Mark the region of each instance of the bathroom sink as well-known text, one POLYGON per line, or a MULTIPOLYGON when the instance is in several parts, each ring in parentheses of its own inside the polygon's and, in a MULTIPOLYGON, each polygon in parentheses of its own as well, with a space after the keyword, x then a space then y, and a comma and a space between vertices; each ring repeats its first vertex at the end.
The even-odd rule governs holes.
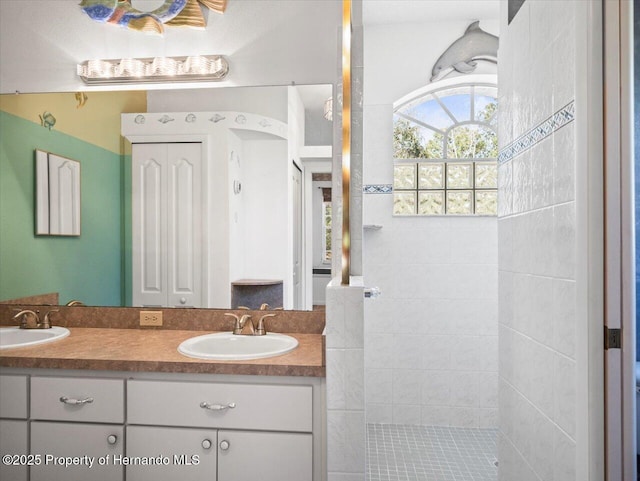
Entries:
POLYGON ((9 327, 5 328, 0 328, 0 350, 3 349, 32 346, 50 342, 58 340, 68 336, 71 332, 63 327, 52 327, 49 329, 21 329, 18 327, 9 327))
POLYGON ((290 336, 277 333, 268 333, 262 336, 255 336, 235 335, 229 332, 223 332, 199 336, 188 339, 181 343, 177 350, 183 355, 194 358, 213 360, 245 360, 265 358, 277 356, 290 352, 298 346, 298 341, 290 336))

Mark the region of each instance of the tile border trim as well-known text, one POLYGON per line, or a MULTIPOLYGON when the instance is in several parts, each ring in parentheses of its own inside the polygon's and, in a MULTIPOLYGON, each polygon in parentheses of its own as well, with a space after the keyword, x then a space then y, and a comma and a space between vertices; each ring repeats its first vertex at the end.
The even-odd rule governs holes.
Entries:
POLYGON ((525 152, 541 141, 548 137, 564 126, 575 120, 575 101, 573 100, 539 124, 523 134, 503 148, 499 153, 498 158, 498 166, 510 161, 517 156, 525 152))
POLYGON ((363 186, 363 194, 389 194, 393 193, 393 184, 368 184, 363 186))

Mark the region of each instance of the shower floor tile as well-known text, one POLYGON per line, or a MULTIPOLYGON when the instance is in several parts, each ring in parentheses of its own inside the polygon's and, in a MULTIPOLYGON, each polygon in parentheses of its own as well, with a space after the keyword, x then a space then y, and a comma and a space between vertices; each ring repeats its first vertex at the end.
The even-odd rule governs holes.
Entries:
POLYGON ((383 424, 367 424, 367 481, 497 481, 496 457, 497 429, 485 428, 467 428, 432 426, 383 424))

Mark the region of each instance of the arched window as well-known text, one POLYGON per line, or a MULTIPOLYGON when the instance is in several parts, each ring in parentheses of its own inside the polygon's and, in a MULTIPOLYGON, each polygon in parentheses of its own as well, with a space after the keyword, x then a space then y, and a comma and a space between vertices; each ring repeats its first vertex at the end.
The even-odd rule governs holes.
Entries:
POLYGON ((495 85, 481 84, 466 84, 434 90, 396 106, 394 113, 394 215, 497 215, 497 166, 498 146, 496 130, 497 122, 497 89, 495 85))

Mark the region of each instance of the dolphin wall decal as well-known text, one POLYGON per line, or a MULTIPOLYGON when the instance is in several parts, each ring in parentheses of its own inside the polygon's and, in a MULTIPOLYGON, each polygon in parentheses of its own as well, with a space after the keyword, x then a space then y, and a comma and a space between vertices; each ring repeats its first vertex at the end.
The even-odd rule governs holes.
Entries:
POLYGON ((477 66, 477 60, 487 60, 497 64, 498 37, 482 30, 479 26, 479 21, 474 21, 466 30, 463 36, 459 38, 451 44, 439 58, 434 65, 432 72, 431 82, 438 80, 455 70, 461 73, 469 73, 475 70, 477 66))

